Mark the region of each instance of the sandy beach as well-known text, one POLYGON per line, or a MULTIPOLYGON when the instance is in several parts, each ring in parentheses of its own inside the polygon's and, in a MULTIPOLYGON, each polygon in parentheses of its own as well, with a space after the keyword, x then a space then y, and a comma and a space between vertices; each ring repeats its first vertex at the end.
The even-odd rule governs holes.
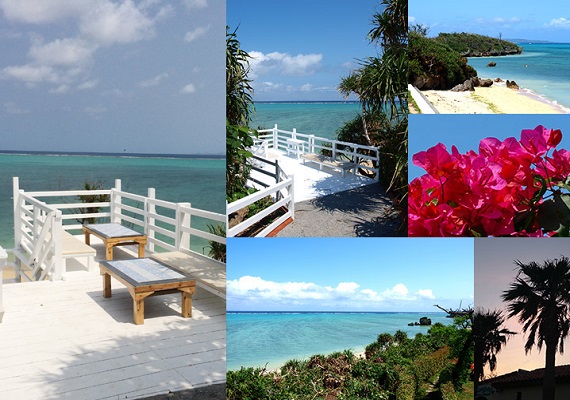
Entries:
POLYGON ((561 106, 553 102, 547 100, 532 92, 525 89, 514 89, 506 88, 505 82, 494 82, 491 87, 476 87, 475 91, 457 92, 434 90, 422 91, 422 93, 441 114, 499 114, 503 113, 510 114, 565 114, 570 113, 570 109, 561 106))

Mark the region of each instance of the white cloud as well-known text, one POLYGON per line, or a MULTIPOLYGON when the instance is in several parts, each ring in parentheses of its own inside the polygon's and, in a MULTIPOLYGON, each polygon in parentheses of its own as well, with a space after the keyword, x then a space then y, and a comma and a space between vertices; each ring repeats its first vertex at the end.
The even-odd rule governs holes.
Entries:
POLYGON ((544 25, 548 27, 549 27, 565 29, 570 29, 570 20, 567 19, 563 17, 559 17, 561 18, 553 19, 547 24, 544 25))
POLYGON ((195 29, 186 33, 184 39, 187 42, 191 42, 205 35, 209 30, 211 26, 211 25, 206 26, 208 27, 198 27, 195 29))
POLYGON ((515 24, 520 22, 522 20, 518 17, 515 16, 511 17, 499 17, 487 18, 479 17, 475 19, 475 23, 485 25, 501 25, 505 27, 511 26, 509 25, 511 24, 515 24))
POLYGON ((67 93, 69 90, 70 89, 68 85, 66 84, 61 84, 63 85, 59 85, 57 88, 50 90, 50 93, 59 94, 67 93))
POLYGON ((81 22, 81 33, 90 36, 98 42, 109 44, 116 43, 125 43, 134 42, 154 36, 153 24, 153 20, 144 14, 131 0, 127 0, 120 4, 109 2, 100 3, 97 7, 93 7, 89 12, 82 15, 81 22))
POLYGON ((417 291, 416 294, 422 297, 431 299, 435 299, 435 297, 431 289, 421 289, 417 291))
POLYGON ((409 16, 408 19, 409 19, 409 23, 415 23, 416 19, 414 16, 409 16))
POLYGON ((328 286, 322 286, 309 282, 277 282, 264 280, 260 277, 244 276, 238 279, 228 281, 227 286, 230 297, 247 299, 247 301, 276 302, 280 303, 287 302, 317 301, 321 304, 336 305, 350 304, 359 305, 378 305, 400 301, 410 302, 418 299, 418 297, 431 299, 435 298, 430 289, 421 289, 414 295, 409 293, 408 289, 404 284, 399 283, 381 293, 369 288, 359 290, 360 286, 357 282, 339 282, 336 287, 328 286))
POLYGON ((29 52, 30 57, 34 59, 35 63, 40 65, 57 66, 73 66, 82 65, 90 61, 93 53, 97 47, 81 39, 69 38, 67 39, 58 39, 45 44, 41 43, 37 43, 33 44, 29 52))
POLYGON ((361 286, 354 282, 342 282, 337 285, 336 292, 339 293, 344 293, 349 294, 353 293, 361 286))
POLYGON ((394 299, 408 299, 408 295, 409 291, 407 287, 403 284, 401 283, 397 283, 393 288, 389 289, 386 290, 382 293, 383 297, 394 299))
POLYGON ((41 24, 58 21, 67 18, 79 15, 87 10, 99 0, 5 0, 0 0, 0 7, 8 20, 34 24, 41 24))
POLYGON ((188 9, 199 9, 204 8, 208 6, 208 0, 184 0, 184 3, 188 9))
MULTIPOLYGON (((168 4, 163 6, 164 0, 144 0, 136 2, 132 0, 72 0, 0 0, 0 8, 8 20, 30 24, 43 24, 56 23, 67 18, 76 24, 78 30, 68 37, 54 39, 46 43, 42 37, 33 36, 28 54, 29 60, 28 64, 5 67, 0 73, 0 78, 19 80, 31 85, 42 82, 59 85, 49 91, 59 93, 64 92, 63 85, 70 85, 80 80, 86 81, 89 77, 88 67, 92 64, 96 51, 103 46, 136 42, 154 36, 156 23, 172 12, 172 5, 168 4)), ((88 89, 94 87, 85 82, 77 86, 81 89, 88 89)))
POLYGON ((138 86, 144 87, 158 86, 163 80, 168 78, 169 75, 166 73, 162 73, 148 80, 140 82, 138 86))
POLYGON ((250 76, 253 80, 257 77, 269 74, 273 74, 295 76, 304 76, 313 74, 320 66, 323 58, 322 54, 303 54, 291 55, 286 53, 274 52, 266 54, 256 51, 249 52, 251 57, 250 62, 250 76))
POLYGON ((28 64, 21 66, 11 66, 3 68, 1 76, 4 78, 9 78, 31 83, 37 83, 45 81, 50 82, 55 82, 58 80, 58 76, 51 67, 45 66, 37 66, 28 64))
POLYGON ((186 94, 190 94, 195 92, 196 90, 195 85, 191 83, 189 84, 188 84, 181 89, 181 93, 186 94))
POLYGON ((312 91, 314 86, 312 84, 309 83, 302 85, 300 88, 301 91, 303 91, 307 92, 312 91))
POLYGON ((87 90, 95 88, 98 85, 99 81, 97 80, 89 80, 91 81, 86 81, 82 83, 77 86, 77 89, 82 90, 87 90))
POLYGON ((5 113, 15 115, 27 114, 30 113, 30 110, 21 108, 14 102, 7 102, 3 104, 5 113))

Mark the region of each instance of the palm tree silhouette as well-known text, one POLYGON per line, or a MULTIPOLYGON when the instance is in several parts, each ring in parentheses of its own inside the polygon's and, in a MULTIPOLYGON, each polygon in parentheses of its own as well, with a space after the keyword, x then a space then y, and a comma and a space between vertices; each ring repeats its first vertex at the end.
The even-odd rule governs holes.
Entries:
POLYGON ((477 309, 474 315, 473 327, 474 353, 474 380, 476 384, 480 382, 483 377, 485 365, 488 365, 491 372, 496 370, 497 364, 497 360, 496 355, 506 343, 509 336, 517 334, 501 326, 505 323, 505 318, 501 310, 493 310, 477 309))
POLYGON ((570 305, 570 261, 566 256, 559 259, 547 260, 540 264, 533 262, 526 264, 517 260, 515 263, 520 269, 514 281, 502 295, 502 299, 508 303, 507 308, 509 317, 518 317, 519 322, 523 324, 523 329, 527 336, 525 347, 525 353, 529 353, 535 344, 540 351, 545 344, 546 351, 545 369, 543 383, 543 400, 554 400, 555 392, 555 358, 557 350, 562 354, 564 350, 564 341, 568 336, 570 329, 569 309, 570 305))

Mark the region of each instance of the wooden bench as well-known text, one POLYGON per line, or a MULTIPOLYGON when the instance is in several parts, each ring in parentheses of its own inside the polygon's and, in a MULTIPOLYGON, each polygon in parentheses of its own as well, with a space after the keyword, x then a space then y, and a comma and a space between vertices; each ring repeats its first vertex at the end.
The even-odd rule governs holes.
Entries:
POLYGON ((226 265, 223 263, 197 253, 192 253, 177 251, 172 252, 160 253, 153 253, 150 257, 172 268, 180 271, 195 279, 197 285, 225 299, 226 297, 226 265))
POLYGON ((68 232, 64 230, 62 232, 62 257, 67 265, 67 259, 72 258, 83 257, 87 257, 87 267, 90 272, 94 270, 94 259, 96 255, 96 250, 83 242, 79 239, 75 237, 68 232))
POLYGON ((321 171, 323 165, 335 169, 340 169, 342 173, 342 177, 344 178, 347 170, 356 169, 357 165, 352 162, 348 162, 340 161, 324 155, 317 154, 311 153, 306 154, 302 154, 301 157, 303 160, 303 165, 307 161, 318 163, 321 171))

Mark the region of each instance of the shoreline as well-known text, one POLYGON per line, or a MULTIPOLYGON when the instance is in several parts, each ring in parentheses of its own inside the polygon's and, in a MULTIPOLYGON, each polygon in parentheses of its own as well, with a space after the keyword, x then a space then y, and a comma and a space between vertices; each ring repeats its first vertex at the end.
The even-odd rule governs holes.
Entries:
POLYGON ((548 99, 544 96, 529 89, 524 88, 514 89, 507 88, 505 82, 494 82, 491 87, 476 87, 475 91, 455 92, 448 90, 427 90, 421 92, 437 110, 440 114, 562 114, 570 114, 570 108, 563 106, 552 100, 548 99))

